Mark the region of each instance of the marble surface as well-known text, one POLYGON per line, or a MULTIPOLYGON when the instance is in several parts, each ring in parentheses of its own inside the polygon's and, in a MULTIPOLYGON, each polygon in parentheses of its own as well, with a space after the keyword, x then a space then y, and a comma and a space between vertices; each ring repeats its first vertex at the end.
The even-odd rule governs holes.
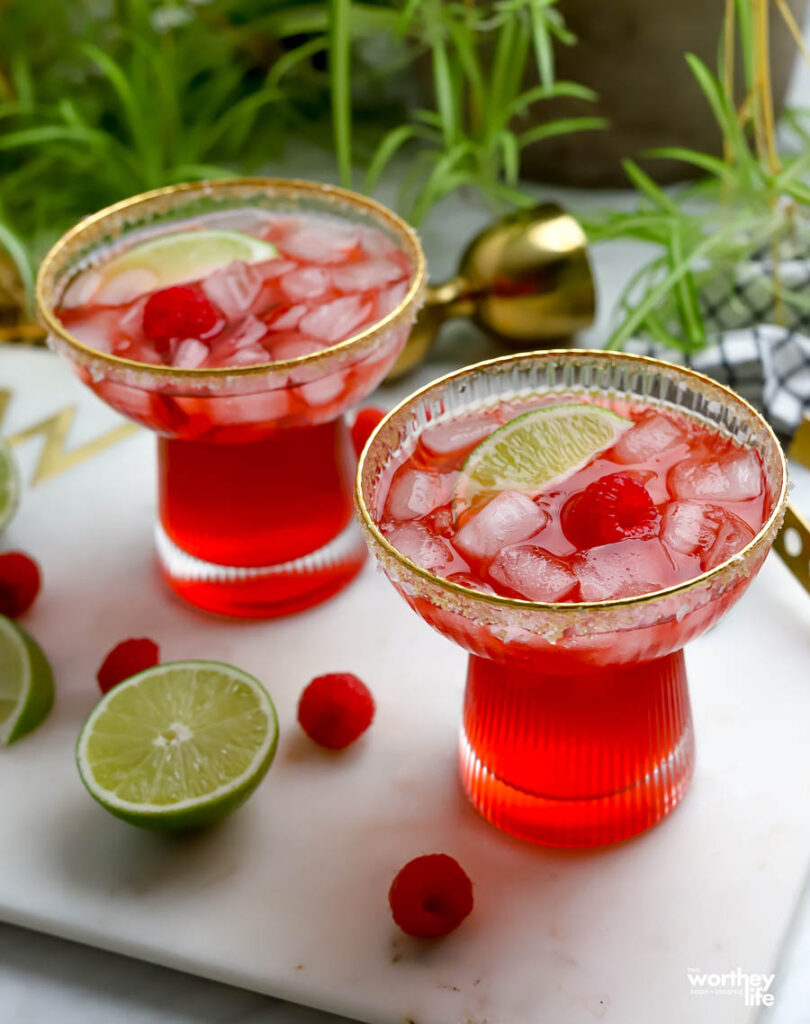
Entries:
MULTIPOLYGON (((279 1024, 338 1024, 343 1019, 250 992, 6 924, 0 925, 0 1023, 8 1024, 130 1024, 251 1024, 265 1020, 279 1024)), ((810 1024, 810 893, 806 892, 776 970, 776 1005, 761 1017, 761 1024, 810 1024)), ((461 242, 488 218, 486 211, 455 201, 446 204, 423 232, 426 249, 437 277, 450 270, 461 242), (442 225, 453 223, 453 231, 442 233, 442 225)), ((604 335, 609 302, 640 256, 633 246, 618 244, 598 250, 594 259, 601 300, 600 317, 589 339, 597 344, 604 335)), ((431 367, 424 368, 421 379, 430 379, 440 365, 486 357, 492 350, 489 342, 468 326, 453 325, 446 331, 431 367)), ((604 1019, 623 1024, 642 1024, 661 1019, 667 993, 660 1004, 649 1005, 648 1012, 630 1017, 605 1014, 604 1019)), ((775 599, 793 584, 773 558, 765 570, 771 573, 775 599)), ((807 615, 798 623, 792 604, 779 608, 785 622, 806 635, 807 615)), ((810 481, 798 472, 800 506, 810 509, 810 481)), ((729 1011, 725 1000, 716 997, 717 1016, 702 1006, 711 1024, 729 1011)), ((684 969, 701 964, 676 964, 679 978, 671 993, 681 998, 684 969)), ((592 196, 575 195, 566 198, 574 207, 597 202, 592 196)), ((794 94, 807 96, 806 79, 802 74, 794 94)), ((758 919, 750 918, 743 926, 753 933, 762 926, 758 919)), ((310 166, 295 167, 300 174, 317 177, 310 166)), ((637 983, 643 989, 648 982, 644 965, 637 983)), ((621 951, 613 948, 613 965, 622 963, 621 951)), ((765 964, 751 964, 749 970, 774 970, 765 964)), ((593 1007, 593 1019, 599 1019, 601 1011, 597 1000, 593 1007)), ((741 1008, 734 1023, 747 1021, 741 1008)), ((388 403, 395 397, 382 392, 382 402, 388 403)), ((568 1018, 557 1016, 549 1019, 568 1024, 568 1018)), ((508 1024, 494 1016, 488 1024, 508 1024)), ((445 1024, 461 1024, 449 1015, 445 1024)), ((753 905, 763 895, 754 892, 753 905)))
MULTIPOLYGON (((695 780, 680 808, 658 827, 626 844, 581 853, 549 850, 512 840, 480 820, 457 785, 456 744, 465 662, 463 652, 421 623, 370 563, 352 586, 326 605, 284 620, 239 623, 203 616, 170 598, 156 579, 151 557, 151 510, 154 499, 154 443, 143 431, 27 491, 3 542, 38 553, 47 584, 25 621, 51 658, 58 685, 55 709, 38 731, 0 755, 0 919, 379 1024, 537 1024, 538 1019, 588 1024, 594 1019, 684 1024, 751 1024, 740 997, 693 997, 685 972, 771 971, 809 866, 810 820, 800 813, 810 772, 810 691, 803 684, 810 645, 810 601, 777 556, 771 555, 743 601, 687 651, 698 752, 695 780), (113 819, 87 797, 71 765, 76 734, 98 696, 92 676, 110 640, 127 634, 156 637, 167 661, 192 655, 233 662, 265 681, 278 707, 282 740, 271 773, 250 802, 220 828, 181 840, 151 835, 113 819), (393 926, 384 903, 390 880, 405 860, 431 850, 458 856, 476 884, 476 912, 458 931, 438 945, 410 941, 393 926), (294 723, 298 695, 309 678, 336 667, 351 668, 372 686, 378 706, 374 726, 358 745, 337 758, 317 749, 294 723)), ((0 350, 0 381, 13 392, 3 427, 11 433, 71 403, 77 410, 71 436, 75 444, 99 435, 118 419, 46 351, 0 350)), ((18 448, 24 479, 30 479, 38 455, 35 441, 18 448)))

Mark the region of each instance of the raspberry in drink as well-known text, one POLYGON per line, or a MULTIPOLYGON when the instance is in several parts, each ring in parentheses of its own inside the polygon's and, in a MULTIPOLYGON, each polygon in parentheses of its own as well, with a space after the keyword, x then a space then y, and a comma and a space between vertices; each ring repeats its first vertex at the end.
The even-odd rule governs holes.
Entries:
POLYGON ((358 504, 370 546, 399 592, 428 623, 470 652, 463 717, 460 763, 463 784, 477 809, 497 826, 533 841, 562 846, 591 846, 622 839, 651 826, 676 806, 688 786, 694 764, 694 741, 682 647, 723 615, 746 589, 773 541, 785 499, 785 468, 779 445, 766 423, 736 395, 693 372, 658 362, 609 353, 568 351, 510 357, 460 371, 408 398, 371 437, 358 473, 358 504))
POLYGON ((164 577, 178 594, 202 608, 242 616, 282 614, 322 601, 348 582, 361 567, 364 550, 352 519, 351 483, 356 461, 344 413, 376 387, 400 352, 413 319, 421 278, 421 252, 411 231, 388 211, 361 197, 315 185, 267 181, 202 184, 134 198, 122 213, 115 208, 75 228, 55 249, 42 268, 53 303, 46 311, 57 348, 67 356, 85 383, 110 405, 158 434, 159 474, 158 552, 164 577))

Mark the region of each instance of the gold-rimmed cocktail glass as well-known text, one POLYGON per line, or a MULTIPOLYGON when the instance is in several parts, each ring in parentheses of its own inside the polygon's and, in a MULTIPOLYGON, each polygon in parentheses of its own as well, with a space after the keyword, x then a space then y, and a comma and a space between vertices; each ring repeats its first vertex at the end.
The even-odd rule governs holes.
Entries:
POLYGON ((366 549, 352 516, 351 490, 355 463, 344 413, 378 386, 402 349, 423 297, 425 261, 415 233, 402 220, 377 202, 340 188, 297 180, 247 178, 177 185, 133 197, 85 218, 58 241, 43 261, 37 284, 38 307, 53 349, 68 360, 80 379, 113 408, 158 434, 160 512, 155 532, 162 574, 176 593, 198 607, 231 615, 257 617, 288 613, 324 600, 345 585, 360 569, 366 549), (77 273, 129 243, 133 233, 247 208, 297 215, 327 216, 352 226, 379 230, 404 253, 412 269, 408 289, 396 307, 375 323, 337 344, 288 360, 233 367, 185 369, 139 362, 92 348, 70 333, 57 316, 61 298, 77 273))
POLYGON ((590 846, 619 841, 652 826, 676 806, 687 788, 694 766, 694 740, 683 648, 725 614, 747 588, 772 545, 784 511, 787 481, 785 459, 773 431, 756 411, 732 391, 691 370, 655 360, 615 353, 565 350, 505 357, 462 369, 420 389, 391 412, 373 434, 358 467, 356 502, 369 546, 398 592, 430 625, 470 652, 460 745, 461 776, 467 794, 481 814, 502 829, 535 842, 564 846, 590 846), (476 591, 443 578, 415 564, 387 540, 379 525, 388 481, 428 425, 461 412, 535 394, 556 393, 625 397, 691 415, 760 454, 767 484, 769 510, 762 526, 746 548, 715 568, 685 583, 633 597, 596 602, 548 604, 476 591))

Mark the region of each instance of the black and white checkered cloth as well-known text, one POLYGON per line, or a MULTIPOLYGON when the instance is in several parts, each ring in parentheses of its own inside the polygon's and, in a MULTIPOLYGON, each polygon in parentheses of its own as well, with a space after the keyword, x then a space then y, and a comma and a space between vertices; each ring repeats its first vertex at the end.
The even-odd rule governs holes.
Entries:
POLYGON ((717 335, 715 341, 700 351, 689 355, 648 340, 635 340, 628 343, 625 351, 651 356, 686 365, 730 387, 765 414, 781 439, 790 440, 806 412, 810 414, 810 334, 804 334, 790 328, 766 324, 755 327, 727 331, 717 335))

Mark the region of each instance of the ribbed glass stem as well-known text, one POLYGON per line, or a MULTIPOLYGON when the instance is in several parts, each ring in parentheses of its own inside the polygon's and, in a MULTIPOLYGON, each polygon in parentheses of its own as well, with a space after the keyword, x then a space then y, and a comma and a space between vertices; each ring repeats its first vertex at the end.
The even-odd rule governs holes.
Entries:
POLYGON ((527 840, 557 846, 590 846, 619 841, 652 826, 679 802, 693 770, 694 744, 683 652, 679 651, 665 657, 622 667, 601 668, 590 673, 562 675, 507 666, 476 656, 470 656, 461 742, 461 768, 464 785, 476 808, 492 823, 527 840))

